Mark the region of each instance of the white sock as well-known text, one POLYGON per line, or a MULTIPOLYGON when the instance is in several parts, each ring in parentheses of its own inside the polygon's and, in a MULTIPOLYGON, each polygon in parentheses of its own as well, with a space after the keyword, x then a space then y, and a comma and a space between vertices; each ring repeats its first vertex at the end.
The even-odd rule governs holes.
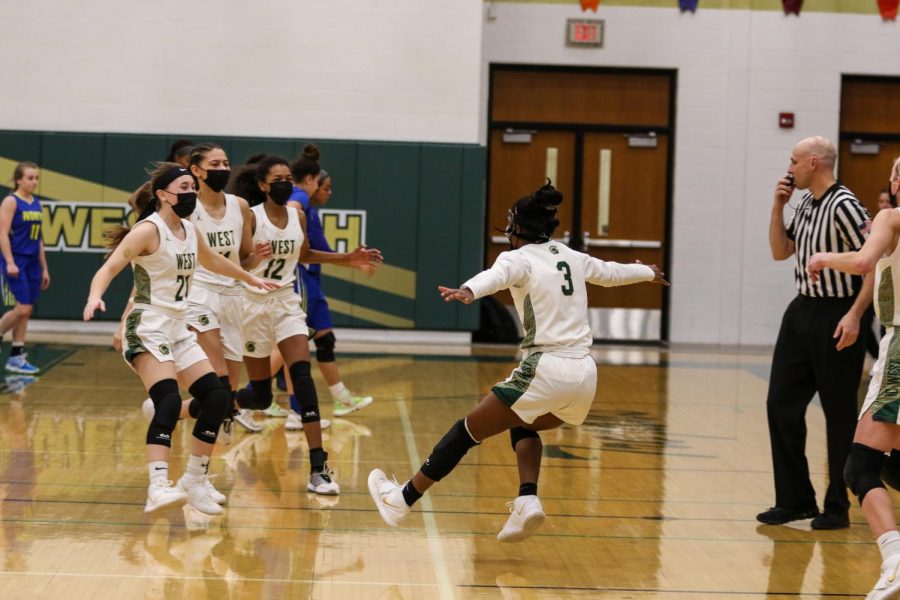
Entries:
POLYGON ((333 397, 333 399, 337 401, 347 388, 344 386, 343 382, 338 382, 338 383, 328 387, 333 397))
POLYGON ((148 464, 149 477, 151 482, 157 479, 168 480, 168 465, 166 461, 153 461, 148 464))
POLYGON ((198 479, 202 477, 206 474, 206 463, 208 465, 209 457, 190 454, 185 474, 194 479, 198 479))
POLYGON ((885 533, 876 539, 882 556, 883 562, 893 556, 900 554, 900 532, 893 530, 885 533))

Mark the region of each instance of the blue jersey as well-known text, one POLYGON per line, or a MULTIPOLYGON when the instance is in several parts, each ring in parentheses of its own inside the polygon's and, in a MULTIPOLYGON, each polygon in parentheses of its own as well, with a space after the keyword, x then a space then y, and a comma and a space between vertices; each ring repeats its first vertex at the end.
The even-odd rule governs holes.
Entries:
MULTIPOLYGON (((310 249, 320 251, 329 252, 333 252, 328 243, 324 235, 324 231, 316 208, 311 205, 309 195, 303 190, 295 186, 290 199, 301 203, 306 217, 306 222, 307 236, 309 243, 310 249)), ((308 273, 318 275, 321 271, 321 264, 312 264, 307 268, 303 267, 308 273)))
POLYGON ((12 194, 16 201, 17 205, 9 234, 12 252, 14 256, 31 256, 39 254, 42 235, 42 210, 40 202, 37 196, 33 196, 33 201, 29 203, 16 195, 12 194))

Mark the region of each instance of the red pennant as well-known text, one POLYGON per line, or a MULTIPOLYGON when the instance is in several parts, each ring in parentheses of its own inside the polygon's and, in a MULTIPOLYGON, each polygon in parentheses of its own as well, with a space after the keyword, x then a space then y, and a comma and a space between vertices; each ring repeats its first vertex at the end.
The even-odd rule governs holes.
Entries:
POLYGON ((802 8, 803 0, 782 0, 783 4, 784 14, 786 15, 793 14, 799 16, 801 8, 802 8))
POLYGON ((580 0, 582 11, 585 12, 589 9, 595 12, 597 12, 600 2, 600 0, 580 0))
POLYGON ((898 10, 898 4, 900 4, 900 0, 878 0, 879 11, 884 21, 896 21, 898 10))

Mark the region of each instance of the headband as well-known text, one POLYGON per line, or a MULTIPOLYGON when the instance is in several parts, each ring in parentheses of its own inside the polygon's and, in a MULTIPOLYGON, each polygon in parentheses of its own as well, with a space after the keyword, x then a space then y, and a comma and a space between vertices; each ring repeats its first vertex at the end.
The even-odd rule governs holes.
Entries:
POLYGON ((189 175, 191 173, 186 169, 180 166, 171 168, 160 176, 156 180, 152 185, 152 191, 155 197, 155 192, 159 190, 164 190, 175 180, 185 175, 189 175))

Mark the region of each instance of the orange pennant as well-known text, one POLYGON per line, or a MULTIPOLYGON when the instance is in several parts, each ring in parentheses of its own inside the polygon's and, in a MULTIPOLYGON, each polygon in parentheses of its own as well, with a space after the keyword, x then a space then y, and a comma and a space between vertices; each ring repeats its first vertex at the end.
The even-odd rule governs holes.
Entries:
POLYGON ((595 12, 597 12, 600 2, 600 0, 580 0, 582 11, 585 12, 589 9, 595 12))

